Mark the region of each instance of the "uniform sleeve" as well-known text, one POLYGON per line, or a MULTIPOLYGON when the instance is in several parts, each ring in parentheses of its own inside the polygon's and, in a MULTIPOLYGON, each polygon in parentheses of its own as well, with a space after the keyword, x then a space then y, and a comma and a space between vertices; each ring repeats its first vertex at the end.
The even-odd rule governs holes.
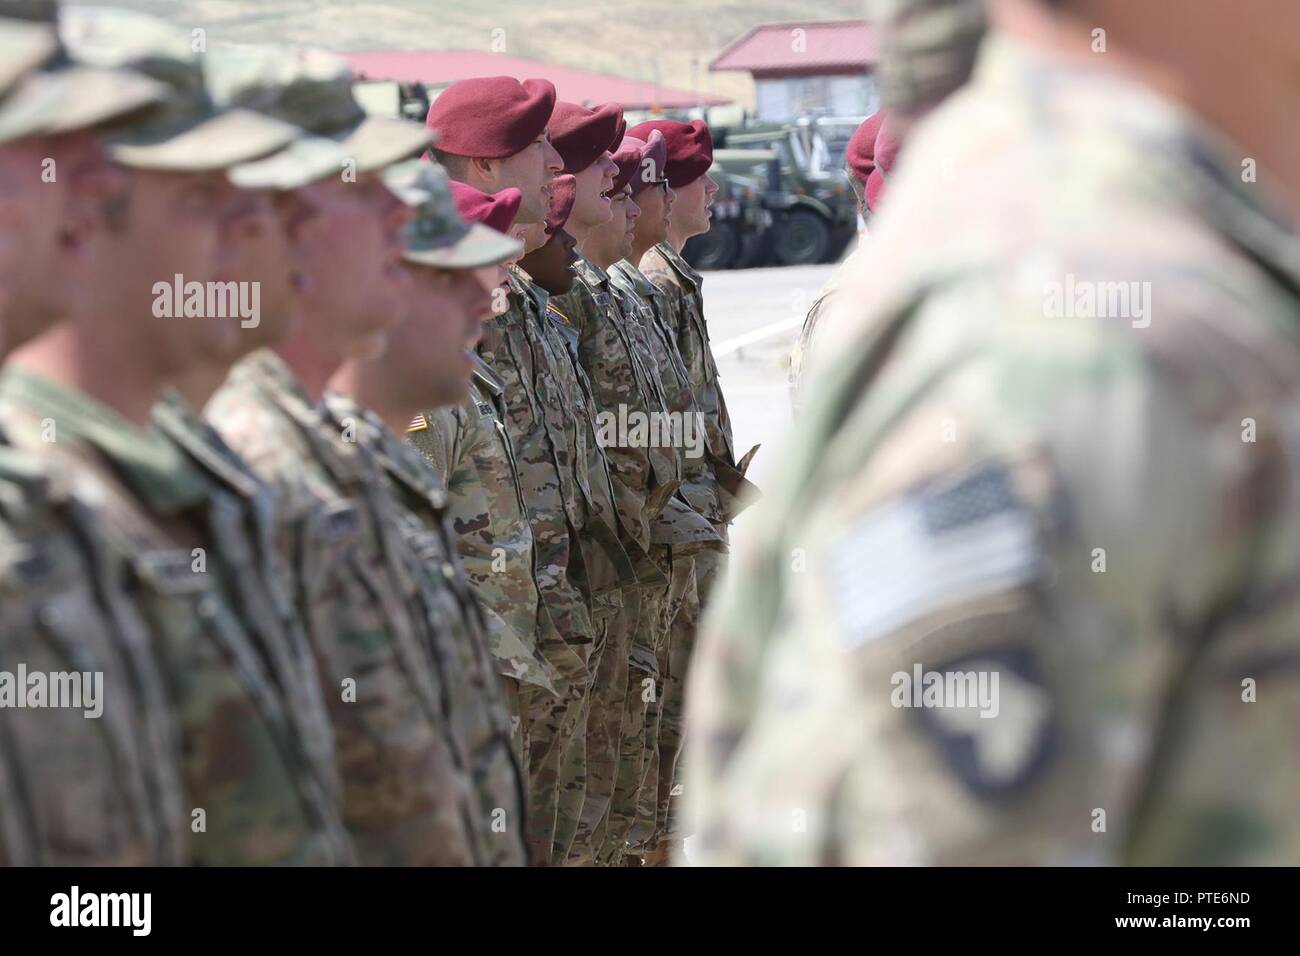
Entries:
POLYGON ((446 408, 425 412, 406 436, 411 443, 432 465, 445 485, 449 487, 453 476, 458 469, 457 454, 458 418, 454 409, 446 408))
MULTIPOLYGON (((1297 766, 1294 744, 1271 751, 1260 744, 1297 698, 1294 676, 1268 706, 1241 709, 1238 670, 1212 662, 1260 616, 1244 587, 1272 559, 1258 553, 1260 518, 1242 506, 1255 488, 1274 486, 1285 455, 1242 442, 1242 408, 1271 404, 1238 385, 1191 402, 1183 374, 1196 357, 1150 354, 1142 339, 1008 322, 1006 333, 982 347, 962 327, 985 319, 966 310, 951 321, 917 322, 908 348, 871 383, 875 398, 851 410, 767 552, 742 558, 708 640, 745 664, 752 682, 736 690, 715 666, 710 688, 734 703, 699 705, 717 718, 701 729, 702 774, 712 803, 701 842, 706 863, 1011 864, 1245 862, 1227 853, 1222 828, 1277 827, 1282 806, 1263 806, 1254 780, 1221 773, 1228 766, 1276 780, 1272 763, 1297 766), (775 584, 777 606, 746 609, 742 593, 775 584)), ((1232 651, 1267 650, 1267 634, 1232 651)))

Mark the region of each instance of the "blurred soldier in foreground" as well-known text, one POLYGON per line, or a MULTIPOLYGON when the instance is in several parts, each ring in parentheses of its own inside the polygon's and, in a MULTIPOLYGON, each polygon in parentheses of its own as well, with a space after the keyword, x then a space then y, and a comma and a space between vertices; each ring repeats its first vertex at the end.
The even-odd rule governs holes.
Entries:
MULTIPOLYGON (((132 613, 110 565, 111 550, 105 529, 71 493, 65 476, 11 445, 5 428, 0 443, 0 671, 43 675, 46 682, 75 671, 83 681, 81 706, 20 707, 10 693, 28 695, 29 685, 0 690, 5 710, 0 725, 0 865, 167 865, 187 862, 188 840, 177 742, 163 678, 142 622, 132 613)), ((40 334, 66 314, 85 274, 91 210, 119 181, 93 128, 161 101, 168 88, 137 73, 75 65, 58 45, 54 5, 0 3, 0 355, 40 334), (103 100, 87 102, 91 89, 106 94, 103 100)))
POLYGON ((526 780, 512 748, 510 718, 487 642, 482 614, 467 581, 447 519, 447 496, 438 473, 401 437, 418 410, 464 399, 473 363, 470 357, 480 335, 481 317, 491 308, 491 285, 483 285, 474 269, 495 266, 521 250, 521 244, 481 225, 471 226, 459 217, 443 170, 433 163, 415 160, 387 171, 386 183, 417 211, 405 232, 404 262, 409 281, 406 318, 389 336, 389 347, 381 359, 351 359, 332 377, 326 402, 336 421, 355 430, 355 442, 378 462, 398 508, 398 529, 409 550, 408 573, 417 582, 419 606, 434 635, 429 646, 447 691, 446 704, 463 745, 482 820, 479 838, 485 865, 520 865, 528 861, 525 846, 526 780))
POLYGON ((995 0, 995 25, 970 86, 914 130, 875 237, 874 269, 848 279, 828 319, 828 363, 812 393, 778 488, 765 501, 754 547, 737 559, 691 687, 694 805, 702 824, 696 863, 1056 863, 1227 864, 1295 862, 1300 854, 1295 808, 1300 750, 1288 728, 1300 698, 1293 658, 1300 617, 1300 460, 1300 265, 1298 244, 1300 10, 1289 0, 1261 0, 1247 17, 1223 18, 1212 1, 995 0))
POLYGON ((148 17, 105 9, 71 8, 63 12, 60 29, 74 56, 104 67, 132 67, 168 84, 167 100, 116 129, 108 149, 121 174, 84 229, 94 245, 85 301, 70 305, 67 321, 16 350, 0 383, 4 419, 13 441, 67 480, 79 504, 96 512, 110 545, 101 557, 113 575, 104 592, 115 595, 112 620, 147 627, 171 704, 190 828, 188 857, 197 864, 346 863, 350 854, 332 801, 316 787, 320 771, 306 757, 308 747, 261 656, 260 635, 242 615, 241 595, 227 574, 239 536, 228 496, 151 427, 151 410, 163 391, 212 350, 225 349, 238 330, 233 322, 188 310, 161 277, 181 277, 200 286, 217 278, 222 223, 237 199, 224 171, 232 165, 281 147, 297 134, 289 125, 213 102, 187 35, 148 17))

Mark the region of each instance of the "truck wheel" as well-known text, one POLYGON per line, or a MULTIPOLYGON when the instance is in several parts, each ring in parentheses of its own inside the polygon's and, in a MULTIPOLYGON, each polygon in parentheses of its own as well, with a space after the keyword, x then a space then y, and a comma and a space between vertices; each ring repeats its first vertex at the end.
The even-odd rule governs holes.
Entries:
POLYGON ((696 269, 702 271, 726 269, 732 268, 740 252, 740 242, 732 223, 715 223, 708 232, 691 238, 686 243, 683 250, 683 257, 696 269))
POLYGON ((805 209, 800 209, 790 213, 774 227, 774 252, 778 261, 785 265, 801 265, 821 263, 829 250, 830 236, 828 226, 821 217, 805 209))

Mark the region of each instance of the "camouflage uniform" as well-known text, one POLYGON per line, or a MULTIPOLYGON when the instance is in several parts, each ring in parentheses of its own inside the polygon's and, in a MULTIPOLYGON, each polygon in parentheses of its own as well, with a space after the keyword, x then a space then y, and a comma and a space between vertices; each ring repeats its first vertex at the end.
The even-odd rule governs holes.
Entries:
POLYGON ((544 644, 541 651, 558 671, 566 687, 559 702, 551 705, 538 694, 522 687, 530 713, 536 708, 540 718, 532 723, 534 765, 540 752, 556 752, 558 794, 552 863, 565 862, 580 822, 585 790, 585 751, 587 710, 592 683, 590 661, 606 628, 593 622, 588 576, 579 536, 574 463, 566 451, 567 441, 546 401, 555 387, 547 383, 548 355, 537 348, 534 330, 539 324, 535 301, 517 268, 511 270, 508 309, 485 323, 478 353, 502 383, 507 434, 515 453, 522 493, 536 546, 538 587, 564 647, 553 650, 544 644))
POLYGON ((341 794, 334 759, 334 740, 316 666, 290 589, 291 569, 282 565, 276 543, 276 521, 274 495, 209 424, 196 415, 182 396, 170 390, 154 409, 154 425, 223 493, 218 500, 221 518, 212 522, 214 558, 221 562, 222 579, 229 582, 231 603, 257 642, 257 648, 286 706, 286 716, 295 726, 310 768, 310 797, 328 808, 329 819, 339 824, 341 794))
MULTIPOLYGON (((15 679, 21 666, 30 674, 102 674, 101 715, 87 718, 88 707, 25 709, 7 700, 0 721, 0 865, 169 865, 187 862, 188 846, 178 740, 166 688, 146 629, 115 579, 115 557, 95 516, 70 493, 62 476, 49 470, 42 461, 15 448, 0 432, 0 670, 15 679)), ((64 86, 73 97, 89 72, 67 64, 57 76, 47 71, 59 47, 53 3, 0 8, 0 143, 20 138, 66 118, 68 97, 41 93, 64 86), (42 64, 47 68, 33 85, 21 85, 27 75, 42 64)), ((80 124, 88 127, 164 94, 161 86, 132 103, 133 89, 152 82, 133 74, 103 72, 92 77, 108 95, 80 124)), ((0 249, 22 238, 9 230, 0 234, 0 249)))
POLYGON ((581 673, 583 663, 559 636, 538 590, 533 536, 520 486, 514 451, 504 425, 505 415, 501 381, 480 361, 469 399, 459 406, 423 412, 411 425, 407 438, 445 478, 448 514, 465 571, 485 613, 489 645, 506 686, 516 750, 529 783, 528 836, 532 860, 540 865, 550 862, 557 814, 560 740, 550 722, 567 686, 560 672, 581 673), (561 662, 561 668, 552 664, 547 655, 561 662))
MULTIPOLYGON (((736 461, 730 420, 711 348, 703 310, 702 278, 671 245, 665 242, 652 247, 641 257, 640 270, 662 295, 658 302, 671 327, 675 330, 678 349, 691 382, 692 392, 705 419, 709 459, 728 519, 717 527, 725 550, 728 538, 727 523, 757 497, 756 490, 744 477, 757 445, 736 461)), ((721 555, 706 551, 696 559, 695 585, 699 609, 706 607, 723 563, 721 555)), ((670 788, 684 796, 684 782, 674 777, 670 788)), ((674 810, 674 831, 678 825, 674 810)))
MULTIPOLYGON (((674 449, 614 441, 605 448, 615 480, 615 499, 629 552, 656 574, 647 573, 629 656, 631 666, 625 702, 622 751, 605 855, 616 857, 630 836, 635 846, 654 837, 660 760, 658 741, 664 670, 673 615, 690 574, 687 566, 673 560, 679 550, 683 558, 703 542, 718 542, 716 531, 681 499, 674 496, 683 479, 680 454, 674 449), (642 824, 636 834, 632 828, 639 817, 642 824)), ((635 414, 660 415, 672 408, 660 384, 659 374, 642 311, 647 308, 633 292, 612 286, 608 273, 581 257, 577 264, 578 278, 573 290, 553 303, 579 328, 578 356, 592 388, 597 411, 618 419, 635 414)))
POLYGON ((587 734, 587 769, 588 787, 582 818, 569 863, 577 865, 593 862, 616 863, 610 855, 621 856, 622 838, 614 839, 614 848, 597 861, 601 846, 607 842, 611 804, 617 783, 633 635, 642 614, 641 589, 661 583, 661 573, 648 562, 637 568, 621 542, 614 487, 609 462, 597 439, 594 417, 597 411, 593 389, 579 358, 579 330, 538 285, 529 285, 542 319, 538 326, 540 347, 548 352, 556 386, 557 412, 567 412, 573 440, 576 478, 588 516, 583 539, 592 555, 587 564, 601 566, 616 574, 621 587, 610 603, 604 650, 593 672, 595 682, 587 734))
POLYGON ((494 661, 488 649, 482 615, 459 560, 447 519, 446 492, 428 462, 376 417, 348 396, 329 394, 325 403, 337 428, 354 431, 360 450, 370 453, 381 468, 396 503, 395 517, 409 556, 406 566, 416 580, 418 603, 412 612, 425 622, 432 637, 431 645, 447 695, 450 717, 464 744, 485 827, 480 836, 484 862, 496 865, 520 865, 526 861, 525 838, 526 783, 512 747, 510 720, 494 661))
POLYGON ((703 309, 702 278, 671 245, 665 242, 654 246, 645 253, 639 265, 640 271, 665 295, 675 332, 679 351, 690 377, 693 391, 700 409, 704 413, 710 448, 726 465, 734 466, 737 460, 734 452, 731 423, 711 348, 703 309))
MULTIPOLYGON (((677 495, 713 525, 718 539, 673 547, 672 582, 668 604, 669 637, 659 661, 663 681, 659 725, 660 775, 654 810, 655 831, 660 839, 676 840, 684 837, 678 799, 670 799, 675 791, 680 796, 682 783, 676 766, 683 746, 685 684, 700 620, 700 581, 709 586, 724 562, 726 528, 751 497, 749 483, 736 473, 730 487, 724 487, 718 476, 732 474, 709 449, 707 434, 701 434, 701 455, 689 455, 686 448, 677 449, 683 481, 677 495)), ((704 420, 692 389, 691 380, 675 338, 670 299, 626 259, 610 268, 611 283, 636 303, 638 323, 658 372, 663 394, 671 411, 704 420)))
POLYGON ((284 362, 271 351, 260 351, 241 361, 206 410, 206 417, 263 481, 276 491, 280 511, 276 537, 282 566, 293 569, 294 600, 305 623, 332 721, 343 794, 343 817, 363 865, 481 864, 484 821, 472 794, 467 757, 449 716, 449 696, 434 658, 429 633, 417 617, 418 587, 405 565, 409 560, 395 523, 396 505, 375 468, 319 407, 311 404, 284 362))
POLYGON ((1178 107, 1116 72, 1058 65, 993 35, 970 87, 918 127, 875 234, 872 272, 849 278, 830 318, 838 361, 824 365, 775 493, 770 494, 702 643, 690 691, 693 806, 702 816, 696 863, 1097 863, 1234 865, 1293 862, 1300 854, 1295 802, 1300 756, 1290 729, 1300 696, 1294 660, 1299 611, 1300 262, 1295 222, 1262 184, 1243 182, 1240 152, 1178 107), (993 690, 976 708, 952 691, 939 696, 930 673, 993 690), (992 146, 969 131, 999 129, 992 146))
POLYGON ((94 516, 39 464, 0 438, 0 670, 13 674, 21 663, 30 672, 79 672, 103 674, 102 715, 90 720, 81 709, 6 709, 0 723, 0 865, 174 865, 188 861, 188 832, 175 724, 148 632, 111 573, 116 561, 94 516))
POLYGON ((238 539, 237 506, 158 433, 136 427, 88 395, 13 368, 0 377, 0 403, 15 443, 65 476, 75 497, 98 513, 110 548, 116 585, 127 592, 152 639, 180 737, 186 810, 191 816, 190 859, 197 864, 346 863, 351 856, 333 807, 320 790, 319 768, 312 764, 310 746, 294 721, 256 642, 240 615, 232 585, 225 573, 228 543, 238 539))

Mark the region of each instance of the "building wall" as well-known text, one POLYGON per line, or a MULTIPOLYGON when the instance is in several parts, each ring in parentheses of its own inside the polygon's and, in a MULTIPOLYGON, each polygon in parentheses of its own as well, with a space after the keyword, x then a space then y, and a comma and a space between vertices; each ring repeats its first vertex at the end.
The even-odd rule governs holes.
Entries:
POLYGON ((810 111, 842 116, 868 116, 879 109, 879 95, 874 77, 866 73, 850 75, 804 76, 772 78, 755 77, 755 112, 757 120, 777 122, 784 121, 810 111))

